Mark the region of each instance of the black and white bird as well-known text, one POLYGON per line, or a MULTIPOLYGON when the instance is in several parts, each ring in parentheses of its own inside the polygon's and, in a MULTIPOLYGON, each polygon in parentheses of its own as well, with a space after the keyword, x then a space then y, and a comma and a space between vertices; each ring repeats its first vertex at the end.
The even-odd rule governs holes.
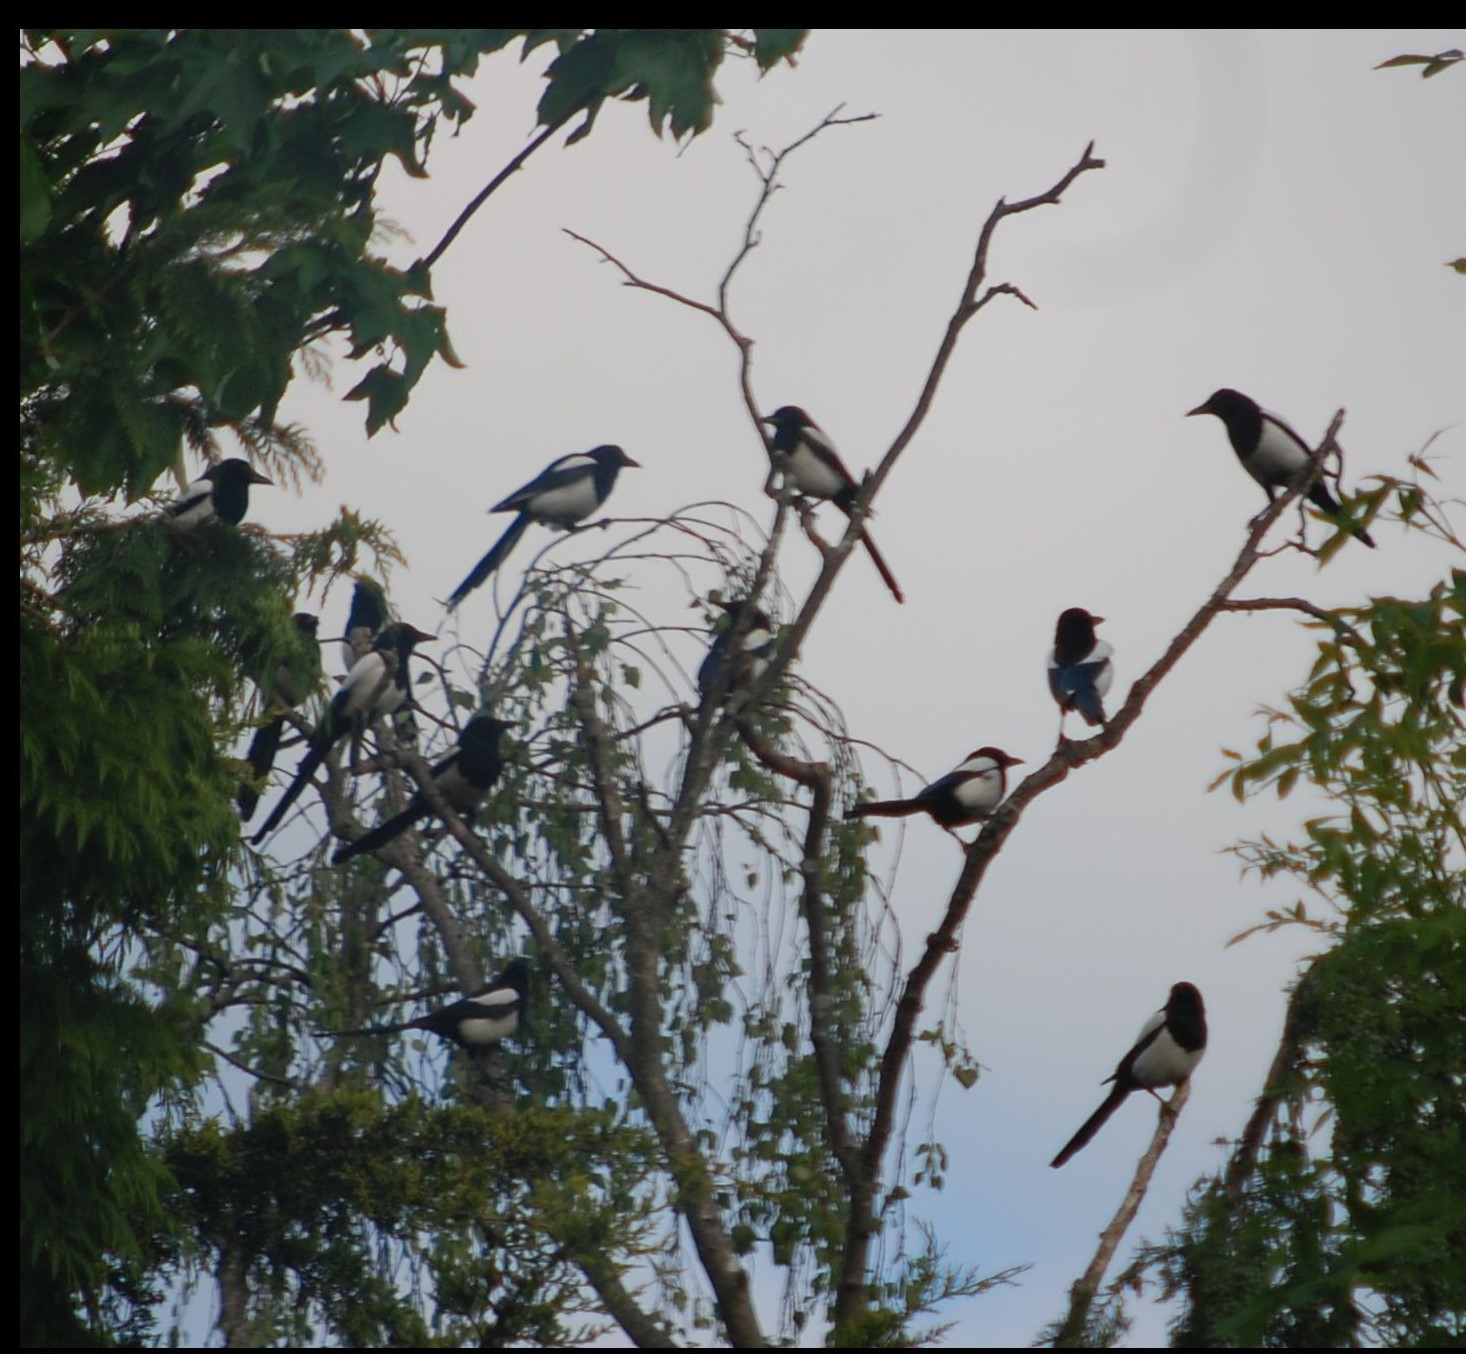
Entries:
POLYGON ((283 711, 297 707, 316 689, 321 677, 320 651, 317 642, 318 618, 310 613, 296 613, 294 619, 299 641, 296 650, 278 663, 270 680, 262 686, 261 694, 272 715, 257 728, 251 740, 247 756, 251 771, 250 780, 240 787, 237 803, 243 820, 247 822, 257 808, 260 785, 269 777, 284 734, 285 718, 283 711))
POLYGON ((229 458, 211 467, 189 485, 182 495, 164 510, 165 518, 176 527, 191 529, 214 517, 232 525, 239 525, 248 510, 250 484, 273 485, 272 481, 253 468, 243 458, 229 458))
POLYGON ((345 670, 349 672, 356 662, 370 653, 377 634, 388 624, 390 616, 385 593, 380 585, 368 577, 358 575, 354 584, 351 605, 340 650, 345 670))
POLYGON ((1051 1167, 1059 1168, 1086 1146, 1113 1113, 1134 1090, 1146 1090, 1155 1095, 1155 1087, 1176 1086, 1188 1079, 1201 1059, 1208 1039, 1203 1000, 1198 989, 1188 981, 1173 984, 1166 1005, 1148 1019, 1138 1038, 1106 1082, 1114 1082, 1114 1089, 1052 1161, 1051 1167))
POLYGON ((313 734, 293 780, 261 829, 251 839, 257 845, 275 829, 336 743, 351 734, 360 732, 374 718, 389 716, 409 702, 411 694, 410 657, 416 644, 435 637, 401 622, 390 624, 379 634, 371 651, 354 665, 341 684, 313 734))
POLYGON ((1076 711, 1093 728, 1107 723, 1103 700, 1113 681, 1112 647, 1095 635, 1095 626, 1103 622, 1103 618, 1076 607, 1067 609, 1058 617, 1054 646, 1048 658, 1048 678, 1050 690, 1061 711, 1060 737, 1062 742, 1064 717, 1070 711, 1076 711))
POLYGON ((555 460, 537 477, 490 509, 490 513, 513 512, 519 515, 451 595, 445 605, 450 612, 500 566, 532 522, 569 530, 598 510, 611 493, 621 468, 639 466, 617 445, 601 445, 586 453, 568 455, 555 460))
POLYGON ((508 964, 499 977, 479 990, 444 1007, 408 1022, 332 1032, 337 1037, 389 1035, 411 1030, 427 1031, 466 1049, 486 1048, 517 1033, 528 997, 529 971, 524 961, 516 959, 508 964))
POLYGON ((923 788, 916 796, 908 799, 857 804, 846 812, 847 819, 872 816, 899 817, 924 812, 943 828, 951 829, 970 825, 990 816, 1006 795, 1006 768, 1023 763, 1022 759, 1011 756, 999 748, 986 746, 970 752, 959 767, 923 788))
MULTIPOLYGON (((861 488, 845 466, 832 441, 802 408, 786 405, 759 420, 775 430, 768 442, 768 451, 773 466, 799 494, 809 498, 834 502, 848 518, 861 488)), ((862 527, 861 539, 871 559, 896 601, 904 603, 904 594, 866 528, 862 527)))
POLYGON ((712 603, 727 612, 728 622, 715 637, 698 671, 697 678, 699 691, 704 700, 719 691, 726 701, 752 685, 765 671, 774 646, 772 623, 765 611, 745 599, 728 602, 716 600, 712 603), (737 642, 737 652, 733 654, 734 636, 741 628, 742 632, 737 642))
MULTIPOLYGON (((433 766, 433 785, 455 813, 468 822, 502 773, 501 739, 509 726, 487 715, 479 714, 471 719, 460 736, 457 748, 433 766)), ((331 863, 338 865, 360 854, 376 851, 393 840, 414 823, 434 812, 424 794, 419 790, 401 812, 336 851, 331 863)))
MULTIPOLYGON (((1210 414, 1222 420, 1234 451, 1248 473, 1263 487, 1271 504, 1278 493, 1307 482, 1306 497, 1321 511, 1337 519, 1343 510, 1322 481, 1321 470, 1303 439, 1282 419, 1265 411, 1251 398, 1229 387, 1215 391, 1205 403, 1189 411, 1187 416, 1210 414)), ((1374 549, 1374 541, 1363 527, 1345 521, 1344 525, 1365 545, 1374 549)))

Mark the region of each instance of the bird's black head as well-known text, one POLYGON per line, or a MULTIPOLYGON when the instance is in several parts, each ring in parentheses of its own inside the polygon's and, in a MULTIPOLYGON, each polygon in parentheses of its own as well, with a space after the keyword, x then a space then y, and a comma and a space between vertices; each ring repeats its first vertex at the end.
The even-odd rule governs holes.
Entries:
POLYGON ((1058 619, 1055 636, 1055 648, 1061 651, 1076 649, 1083 652, 1094 643, 1094 627, 1104 621, 1103 617, 1093 615, 1083 608, 1073 607, 1065 610, 1058 619))
POLYGON ((1002 770, 1014 765, 1023 764, 1023 759, 1011 756, 1001 749, 991 746, 984 746, 969 753, 965 760, 969 761, 979 758, 985 758, 995 762, 1002 770))
POLYGON ((760 417, 760 422, 770 425, 780 430, 787 428, 796 430, 815 425, 813 420, 800 406, 786 405, 776 409, 772 414, 760 417))
POLYGON ((317 634, 320 619, 315 614, 300 612, 294 614, 293 620, 299 632, 304 636, 313 637, 317 634))
POLYGON ((747 599, 737 599, 730 601, 712 599, 712 604, 725 611, 733 624, 737 625, 742 617, 747 617, 751 629, 772 630, 772 622, 763 609, 753 604, 747 599))
POLYGON ((1203 1000, 1198 988, 1189 982, 1178 982, 1173 984, 1167 1004, 1167 1010, 1176 1007, 1186 1007, 1200 1012, 1204 1010, 1203 1000))
POLYGON ((384 628, 378 635, 374 644, 374 648, 385 651, 394 651, 401 656, 409 655, 417 643, 434 640, 436 635, 420 630, 406 623, 396 622, 384 628))
POLYGON ((206 470, 201 477, 220 485, 244 485, 251 484, 274 485, 272 481, 256 470, 243 458, 229 458, 206 470))
POLYGON ((640 464, 628 456, 621 447, 613 444, 604 444, 593 449, 587 454, 603 465, 611 465, 617 467, 627 467, 640 468, 640 464))
POLYGON ((496 748, 502 735, 508 731, 510 726, 506 723, 486 714, 475 714, 464 729, 460 737, 460 742, 465 748, 477 746, 485 749, 496 748))
POLYGON ((1189 411, 1187 416, 1211 414, 1227 422, 1232 418, 1245 417, 1257 414, 1259 406, 1247 396, 1231 388, 1223 388, 1214 392, 1204 403, 1189 411))
POLYGON ((527 996, 530 976, 528 966, 523 959, 515 959, 509 963, 495 981, 495 985, 509 987, 516 991, 522 1000, 527 996))

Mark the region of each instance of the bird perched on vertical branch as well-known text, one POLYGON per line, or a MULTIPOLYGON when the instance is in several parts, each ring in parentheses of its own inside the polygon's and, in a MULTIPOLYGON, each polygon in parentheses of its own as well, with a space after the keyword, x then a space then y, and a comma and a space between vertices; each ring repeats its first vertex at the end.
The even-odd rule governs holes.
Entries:
MULTIPOLYGON (((471 719, 460 736, 457 748, 433 766, 433 784, 453 811, 468 822, 502 772, 501 738, 509 726, 487 715, 478 714, 471 719)), ((420 789, 401 812, 336 851, 331 864, 339 865, 360 854, 375 851, 392 841, 414 823, 434 811, 420 789)))
POLYGON ((772 623, 766 612, 746 599, 730 601, 714 600, 713 604, 726 612, 728 621, 715 637, 698 671, 697 678, 699 691, 704 700, 719 692, 730 704, 737 694, 747 690, 765 671, 774 646, 772 623))
POLYGON ((1054 646, 1048 658, 1048 678, 1050 690, 1061 711, 1060 742, 1064 739, 1064 717, 1070 710, 1077 711, 1091 728, 1108 723, 1102 702, 1113 680, 1112 647, 1095 635, 1095 626, 1103 622, 1103 618, 1076 607, 1067 609, 1058 617, 1054 646))
POLYGON ((529 972, 524 960, 516 959, 492 982, 447 1006, 408 1022, 366 1028, 328 1032, 338 1037, 387 1035, 412 1030, 425 1030, 466 1049, 486 1048, 514 1035, 519 1027, 528 996, 529 972))
POLYGON ((384 590, 373 579, 358 575, 354 584, 351 604, 341 649, 345 670, 349 672, 356 662, 370 652, 377 634, 385 627, 390 618, 384 590))
POLYGON ((500 566, 533 521, 569 530, 598 510, 610 494, 622 467, 639 467, 618 445, 601 445, 586 453, 568 455, 555 460, 537 477, 490 509, 490 513, 513 512, 519 515, 450 596, 445 606, 450 612, 500 566))
POLYGON ((993 746, 986 746, 969 753, 959 767, 923 788, 916 796, 907 799, 856 804, 846 811, 846 819, 869 817, 899 817, 924 812, 943 828, 950 829, 970 825, 990 816, 1006 795, 1006 769, 1023 761, 993 746))
POLYGON ((410 656, 416 644, 435 637, 401 622, 390 624, 379 634, 372 650, 355 664, 341 684, 313 734, 294 779, 261 829, 251 839, 256 845, 263 841, 278 825, 335 744, 352 733, 359 733, 373 718, 389 716, 410 701, 410 656))
POLYGON ((1134 1090, 1145 1090, 1154 1095, 1156 1086, 1177 1086, 1189 1077, 1201 1059, 1208 1039, 1203 1000, 1198 989, 1189 982, 1174 983, 1165 1006, 1148 1019, 1135 1043, 1106 1082, 1114 1082, 1114 1089, 1051 1162, 1054 1169, 1062 1166, 1089 1143, 1103 1125, 1134 1090))
POLYGON ((247 822, 257 807, 260 787, 268 778, 283 736, 285 721, 283 710, 293 709, 302 703, 316 687, 321 677, 320 651, 317 643, 318 617, 309 613, 296 613, 294 619, 299 641, 297 649, 278 664, 270 680, 262 686, 262 696, 267 705, 277 712, 257 728, 251 740, 247 756, 251 771, 250 780, 241 786, 236 800, 243 820, 247 822))
MULTIPOLYGON (((809 498, 834 502, 847 517, 851 515, 860 487, 843 463, 832 441, 802 408, 786 405, 759 420, 775 430, 767 443, 771 463, 800 494, 809 498)), ((904 594, 866 528, 861 526, 861 541, 889 590, 898 603, 904 602, 904 594)))
MULTIPOLYGON (((1322 470, 1304 440, 1280 418, 1265 411, 1251 398, 1228 387, 1215 391, 1206 402, 1187 412, 1187 417, 1210 414, 1222 420, 1234 451, 1246 471, 1265 489, 1270 505, 1279 493, 1301 484, 1306 485, 1306 498, 1324 513, 1339 520, 1343 510, 1322 481, 1322 470)), ((1373 549, 1375 544, 1366 530, 1344 518, 1341 524, 1365 545, 1373 549)))
POLYGON ((190 530, 213 517, 233 525, 238 525, 247 513, 249 500, 249 488, 251 484, 272 485, 272 481, 253 468, 243 458, 230 458, 208 468, 200 477, 189 485, 182 495, 164 510, 165 518, 174 526, 190 530))

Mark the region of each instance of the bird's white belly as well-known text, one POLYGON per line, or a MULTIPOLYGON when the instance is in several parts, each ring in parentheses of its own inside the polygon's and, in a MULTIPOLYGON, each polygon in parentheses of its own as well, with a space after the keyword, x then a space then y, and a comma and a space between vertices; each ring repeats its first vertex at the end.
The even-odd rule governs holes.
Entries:
POLYGON ((588 476, 572 484, 541 492, 535 496, 533 517, 555 525, 568 525, 578 522, 587 517, 599 506, 593 478, 588 476))
POLYGON ((835 498, 847 488, 845 479, 802 445, 784 459, 783 469, 798 490, 806 496, 824 499, 835 498))

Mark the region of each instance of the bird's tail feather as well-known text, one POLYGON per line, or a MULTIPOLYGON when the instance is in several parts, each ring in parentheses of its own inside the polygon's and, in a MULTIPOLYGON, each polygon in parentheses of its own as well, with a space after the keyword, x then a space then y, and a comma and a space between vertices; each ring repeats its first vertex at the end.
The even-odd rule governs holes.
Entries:
POLYGON ((461 601, 488 579, 493 572, 498 569, 530 525, 531 519, 527 514, 520 513, 503 534, 450 596, 446 604, 447 611, 452 612, 461 601))
POLYGON ((247 756, 251 771, 250 781, 242 785, 237 796, 237 804, 243 821, 247 822, 256 810, 259 798, 258 786, 264 782, 271 772, 284 732, 284 718, 276 718, 258 728, 251 741, 247 756))
POLYGON ((1099 1130, 1130 1094, 1131 1088, 1117 1085, 1101 1105, 1080 1128, 1052 1161, 1050 1167, 1057 1168, 1062 1166, 1089 1143, 1099 1130))
POLYGON ((890 568, 868 532, 862 528, 861 538, 871 560, 897 603, 904 604, 904 595, 890 568))
MULTIPOLYGON (((1315 483, 1308 491, 1308 499, 1322 511, 1334 517, 1338 517, 1342 511, 1341 507, 1322 483, 1315 483)), ((1351 523, 1348 528, 1353 535, 1369 548, 1375 548, 1375 543, 1364 527, 1351 523)))
POLYGON ((416 797, 404 810, 353 841, 340 847, 333 856, 332 865, 338 865, 358 855, 373 852, 392 841, 412 824, 430 812, 430 805, 416 797))
POLYGON ((891 817, 902 817, 920 812, 923 806, 913 799, 881 801, 859 804, 851 807, 846 813, 846 819, 874 816, 891 817))
POLYGON ((283 819, 286 813, 310 781, 315 771, 322 763, 330 746, 330 741, 321 742, 318 737, 312 743, 301 762, 294 779, 262 827, 254 835, 251 840, 253 844, 258 845, 271 834, 283 819))

